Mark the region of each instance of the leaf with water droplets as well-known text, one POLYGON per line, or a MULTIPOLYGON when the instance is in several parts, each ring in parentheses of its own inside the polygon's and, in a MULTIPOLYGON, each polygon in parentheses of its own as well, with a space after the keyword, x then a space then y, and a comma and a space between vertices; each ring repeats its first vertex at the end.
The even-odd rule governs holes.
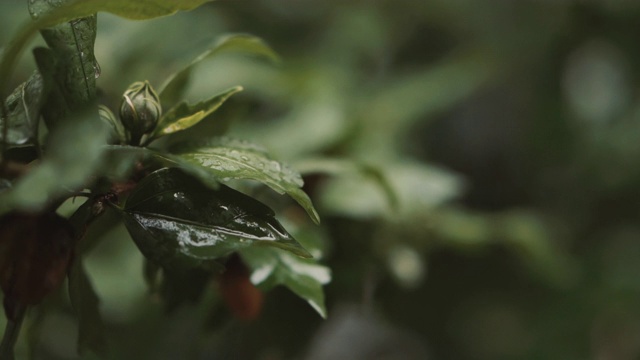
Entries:
POLYGON ((195 104, 189 104, 186 102, 182 102, 172 108, 161 117, 158 124, 150 137, 149 142, 163 136, 184 130, 193 126, 207 118, 223 104, 230 96, 243 90, 241 86, 236 86, 221 93, 207 100, 199 102, 195 104))
POLYGON ((186 66, 179 71, 170 76, 160 88, 159 92, 162 104, 176 104, 182 96, 189 82, 193 68, 202 61, 224 53, 233 52, 239 52, 263 56, 274 61, 279 59, 277 54, 264 42, 260 39, 251 35, 239 34, 231 34, 219 38, 213 46, 202 53, 193 60, 186 66))
MULTIPOLYGON (((41 34, 51 51, 53 62, 57 65, 53 74, 53 78, 57 91, 61 94, 68 109, 75 109, 94 99, 96 94, 96 87, 94 46, 97 28, 97 16, 94 14, 71 21, 62 23, 49 28, 42 29, 41 34)), ((66 5, 69 1, 35 0, 29 2, 29 11, 33 19, 49 14, 66 5)), ((54 114, 50 111, 46 111, 43 115, 48 127, 52 128, 67 113, 54 114)), ((59 107, 60 98, 55 94, 47 100, 46 108, 59 107)))
POLYGON ((319 223, 319 217, 310 199, 302 189, 303 181, 299 174, 287 165, 272 159, 263 148, 251 143, 227 138, 216 138, 200 143, 191 142, 179 145, 173 148, 177 162, 188 163, 192 166, 197 165, 197 169, 185 169, 200 177, 208 177, 212 175, 218 179, 249 179, 259 181, 281 194, 286 193, 299 203, 307 212, 314 222, 319 223))
POLYGON ((264 246, 274 247, 286 250, 303 257, 311 256, 282 226, 275 218, 275 214, 269 207, 254 199, 223 185, 214 190, 206 186, 196 179, 176 168, 163 168, 151 174, 141 181, 128 198, 123 213, 126 227, 142 253, 153 262, 166 267, 194 267, 206 265, 211 261, 247 247, 264 246))
POLYGON ((277 249, 259 248, 248 248, 240 251, 241 258, 251 269, 250 281, 255 285, 266 290, 278 285, 284 285, 300 297, 308 302, 322 317, 326 319, 327 313, 324 301, 324 294, 322 286, 331 281, 331 272, 329 268, 319 264, 314 259, 302 259, 277 249))
POLYGON ((39 30, 72 20, 90 16, 102 11, 111 13, 125 18, 141 20, 170 15, 179 11, 190 10, 212 0, 139 0, 135 1, 127 0, 71 0, 52 10, 41 14, 39 9, 34 9, 31 14, 33 20, 25 24, 11 40, 2 55, 0 62, 0 99, 5 93, 3 87, 10 83, 9 77, 17 60, 28 43, 39 30))
MULTIPOLYGON (((5 104, 8 111, 8 130, 6 143, 10 146, 23 146, 31 144, 36 140, 38 122, 37 122, 42 104, 44 89, 43 80, 39 72, 34 72, 28 80, 16 88, 10 96, 6 99, 5 104)), ((3 125, 4 119, 0 117, 0 129, 3 125)), ((2 142, 2 133, 0 130, 0 142, 2 142)))

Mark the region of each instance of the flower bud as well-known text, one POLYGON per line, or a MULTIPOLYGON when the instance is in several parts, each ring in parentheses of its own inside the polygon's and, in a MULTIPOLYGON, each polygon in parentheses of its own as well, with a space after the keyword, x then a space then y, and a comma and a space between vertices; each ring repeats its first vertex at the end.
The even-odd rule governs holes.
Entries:
POLYGON ((133 142, 138 141, 145 134, 149 133, 155 128, 162 113, 159 97, 147 80, 143 82, 135 82, 124 92, 122 101, 120 107, 120 117, 123 124, 131 133, 133 142))

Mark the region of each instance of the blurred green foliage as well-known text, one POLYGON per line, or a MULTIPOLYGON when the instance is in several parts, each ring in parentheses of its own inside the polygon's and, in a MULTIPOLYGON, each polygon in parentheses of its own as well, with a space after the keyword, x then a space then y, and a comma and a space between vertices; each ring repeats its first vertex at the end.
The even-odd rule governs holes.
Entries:
MULTIPOLYGON (((91 231, 103 239, 84 261, 98 291, 112 359, 238 358, 249 359, 635 359, 640 357, 640 240, 639 210, 640 197, 640 155, 639 50, 635 34, 640 15, 640 5, 630 1, 476 1, 470 0, 320 1, 263 0, 250 2, 214 2, 191 12, 145 22, 133 22, 100 13, 95 54, 103 72, 97 83, 104 103, 116 106, 122 89, 139 78, 157 84, 207 48, 217 36, 235 31, 258 35, 280 54, 282 61, 276 65, 245 56, 225 54, 194 67, 187 98, 196 101, 239 84, 246 88, 215 115, 219 121, 203 122, 175 136, 192 142, 228 130, 230 135, 259 143, 304 173, 305 188, 318 207, 322 225, 285 225, 305 246, 309 242, 333 272, 333 281, 325 287, 329 318, 325 322, 291 294, 278 288, 268 293, 262 316, 250 323, 231 318, 212 286, 201 301, 166 314, 149 297, 141 276, 142 260, 122 227, 111 228, 112 218, 101 219, 91 231)), ((31 312, 32 319, 41 318, 36 359, 75 359, 76 323, 61 294, 31 312)), ((4 43, 17 23, 28 18, 24 4, 0 3, 0 39, 4 43)), ((271 194, 255 193, 284 210, 287 219, 301 219, 304 210, 271 194)), ((33 67, 24 60, 15 78, 27 79, 33 67)))

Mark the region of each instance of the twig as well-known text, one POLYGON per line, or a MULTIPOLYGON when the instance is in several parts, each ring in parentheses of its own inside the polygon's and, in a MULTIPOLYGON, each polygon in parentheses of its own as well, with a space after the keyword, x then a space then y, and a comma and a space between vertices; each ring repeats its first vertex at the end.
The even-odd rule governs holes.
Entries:
POLYGON ((15 360, 14 348, 17 341, 18 337, 24 317, 26 313, 26 306, 22 305, 17 305, 15 311, 15 318, 13 319, 8 318, 4 334, 0 348, 0 359, 5 360, 15 360))

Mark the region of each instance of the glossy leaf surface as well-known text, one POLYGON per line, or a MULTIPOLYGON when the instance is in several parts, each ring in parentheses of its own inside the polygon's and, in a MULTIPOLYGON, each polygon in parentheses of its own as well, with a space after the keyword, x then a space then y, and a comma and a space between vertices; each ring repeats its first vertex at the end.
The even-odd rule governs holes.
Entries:
POLYGON ((278 55, 265 43, 260 39, 253 36, 241 34, 235 34, 222 37, 209 49, 200 54, 185 67, 168 78, 160 88, 160 96, 163 104, 176 104, 182 96, 189 82, 193 68, 205 59, 209 59, 221 54, 231 52, 239 52, 251 54, 260 55, 272 60, 278 60, 278 55))
POLYGON ((307 212, 314 222, 319 223, 319 217, 310 199, 302 189, 303 181, 299 174, 287 165, 272 159, 263 148, 251 143, 227 138, 220 138, 202 143, 193 143, 177 146, 175 150, 178 160, 200 166, 205 172, 197 171, 196 175, 201 176, 212 175, 219 179, 249 179, 259 181, 281 194, 286 193, 299 203, 307 212))
POLYGON ((326 319, 327 313, 324 301, 324 294, 322 286, 332 281, 330 269, 317 263, 312 259, 303 259, 277 249, 261 248, 243 249, 240 253, 243 260, 251 269, 251 282, 261 288, 266 290, 278 285, 283 285, 308 302, 322 317, 326 319))
POLYGON ((142 180, 127 200, 123 214, 126 226, 135 242, 145 256, 156 263, 167 267, 178 266, 194 267, 199 266, 238 250, 253 246, 272 246, 290 251, 300 256, 310 257, 307 251, 299 245, 274 217, 274 212, 264 204, 228 187, 222 185, 216 190, 209 188, 194 178, 175 168, 164 168, 153 173, 142 180))
POLYGON ((241 86, 236 86, 207 100, 199 102, 195 104, 189 104, 186 102, 182 102, 172 108, 162 116, 156 128, 152 134, 150 139, 154 139, 180 131, 184 130, 195 125, 209 116, 221 106, 230 96, 243 90, 241 86))

